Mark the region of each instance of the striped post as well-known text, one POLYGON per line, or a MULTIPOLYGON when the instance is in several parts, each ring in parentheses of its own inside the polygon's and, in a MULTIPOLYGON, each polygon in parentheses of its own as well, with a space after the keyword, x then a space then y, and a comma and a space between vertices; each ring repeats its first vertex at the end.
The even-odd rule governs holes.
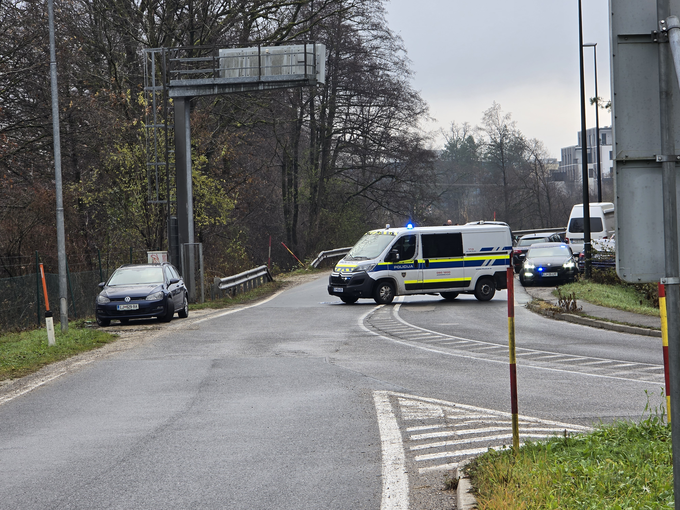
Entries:
POLYGON ((671 412, 670 379, 669 361, 668 342, 668 329, 666 304, 665 285, 661 283, 658 284, 659 305, 661 321, 664 367, 667 410, 667 417, 668 423, 671 423, 671 412))
POLYGON ((519 431, 518 408, 517 386, 516 367, 515 338, 514 305, 514 274, 513 265, 507 268, 507 291, 508 313, 509 352, 510 368, 511 403, 512 421, 513 447, 515 453, 518 453, 519 447, 519 431))

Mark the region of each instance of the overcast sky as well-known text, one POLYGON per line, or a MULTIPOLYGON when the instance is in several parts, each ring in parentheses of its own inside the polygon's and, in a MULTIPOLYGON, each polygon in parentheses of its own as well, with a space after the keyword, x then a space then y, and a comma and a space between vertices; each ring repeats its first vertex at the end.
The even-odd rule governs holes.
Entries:
MULTIPOLYGON (((560 148, 576 144, 580 123, 578 0, 489 0, 475 1, 453 0, 386 0, 387 18, 390 28, 402 38, 415 74, 412 84, 430 106, 430 115, 437 120, 423 127, 429 130, 448 129, 452 122, 480 125, 484 111, 495 101, 517 122, 518 129, 527 137, 542 140, 552 157, 560 158, 560 148)), ((610 100, 609 65, 609 21, 607 0, 583 0, 584 43, 597 43, 598 96, 610 100)), ((594 97, 593 48, 585 48, 586 93, 588 98, 594 97)), ((595 110, 587 103, 587 126, 595 127, 595 110)), ((605 110, 600 110, 600 127, 611 125, 610 114, 605 110)))

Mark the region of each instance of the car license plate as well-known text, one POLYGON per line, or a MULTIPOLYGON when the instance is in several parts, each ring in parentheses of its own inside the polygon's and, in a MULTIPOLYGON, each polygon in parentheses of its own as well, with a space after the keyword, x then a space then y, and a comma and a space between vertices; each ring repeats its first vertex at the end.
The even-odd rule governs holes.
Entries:
POLYGON ((334 292, 342 293, 343 292, 343 288, 335 287, 333 288, 334 292))
POLYGON ((558 275, 558 273, 556 272, 546 272, 542 274, 544 275, 542 276, 547 277, 557 277, 558 275))
POLYGON ((131 310, 135 310, 139 309, 139 305, 137 304, 119 304, 121 305, 117 305, 117 310, 122 311, 131 310))

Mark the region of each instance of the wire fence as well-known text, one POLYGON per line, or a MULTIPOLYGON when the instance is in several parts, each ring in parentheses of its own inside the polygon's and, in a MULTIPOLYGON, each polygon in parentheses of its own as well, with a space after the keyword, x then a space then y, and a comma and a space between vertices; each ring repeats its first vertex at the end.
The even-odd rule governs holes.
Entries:
MULTIPOLYGON (((43 264, 49 306, 55 317, 60 317, 59 281, 57 257, 50 254, 42 255, 36 252, 35 257, 0 257, 0 331, 6 331, 24 329, 40 326, 44 323, 45 309, 45 299, 40 274, 39 263, 43 264)), ((100 290, 97 284, 107 280, 111 273, 122 264, 131 263, 145 263, 148 259, 147 251, 132 249, 121 251, 104 253, 100 251, 91 255, 80 255, 77 261, 67 261, 67 298, 69 319, 77 319, 94 315, 96 297, 100 290)))
MULTIPOLYGON (((36 252, 35 257, 0 257, 0 332, 28 329, 43 326, 46 308, 40 270, 40 263, 44 268, 49 308, 58 319, 60 311, 58 263, 56 256, 49 255, 43 256, 36 252)), ((148 263, 151 252, 130 249, 116 252, 98 252, 92 255, 80 255, 77 261, 67 261, 67 299, 69 320, 93 317, 95 312, 95 300, 100 291, 98 284, 107 280, 113 271, 123 264, 148 263)), ((206 299, 220 299, 228 295, 232 296, 265 283, 247 281, 225 291, 219 289, 219 278, 210 283, 205 281, 202 252, 199 243, 183 246, 182 259, 178 265, 186 283, 195 289, 190 301, 202 302, 206 299)))

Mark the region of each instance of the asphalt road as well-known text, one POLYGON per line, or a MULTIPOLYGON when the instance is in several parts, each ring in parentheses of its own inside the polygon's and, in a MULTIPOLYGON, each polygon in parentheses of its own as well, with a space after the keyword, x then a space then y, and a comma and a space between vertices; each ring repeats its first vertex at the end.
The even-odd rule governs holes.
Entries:
MULTIPOLYGON (((453 494, 442 491, 443 480, 460 460, 492 445, 507 444, 510 411, 507 353, 507 304, 504 291, 486 304, 466 295, 451 303, 434 296, 399 298, 394 305, 378 307, 368 299, 349 306, 326 294, 326 277, 286 290, 255 306, 153 326, 142 340, 59 373, 30 391, 0 398, 0 507, 24 509, 71 508, 390 509, 453 508, 453 494)), ((519 402, 522 438, 538 438, 553 433, 578 432, 602 420, 640 418, 648 398, 660 404, 661 340, 554 322, 520 307, 526 296, 518 289, 516 312, 519 402)))

